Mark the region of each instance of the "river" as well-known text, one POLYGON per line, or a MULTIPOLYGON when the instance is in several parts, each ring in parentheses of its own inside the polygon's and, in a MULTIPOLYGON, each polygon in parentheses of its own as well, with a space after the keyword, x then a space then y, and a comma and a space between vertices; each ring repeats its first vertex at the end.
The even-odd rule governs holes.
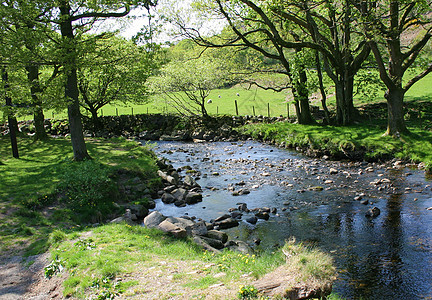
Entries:
POLYGON ((226 142, 204 143, 156 142, 154 148, 158 156, 167 158, 176 169, 187 166, 180 174, 184 176, 186 169, 193 169, 203 190, 203 202, 181 208, 171 205, 165 205, 158 199, 156 210, 167 216, 195 216, 208 221, 226 213, 238 203, 246 203, 249 208, 268 207, 277 209, 277 213, 272 215, 268 221, 261 220, 255 225, 242 221, 238 227, 226 230, 230 237, 250 242, 260 240, 259 249, 266 249, 283 245, 284 241, 292 237, 299 241, 316 246, 332 255, 338 270, 338 278, 332 290, 346 299, 432 299, 432 209, 432 197, 431 180, 424 177, 424 172, 399 166, 398 163, 372 164, 361 162, 337 162, 321 159, 311 159, 292 151, 281 149, 251 141, 234 143, 226 142), (365 217, 366 210, 374 206, 378 207, 382 213, 376 218, 365 217), (251 192, 246 195, 234 196, 232 192, 246 189, 251 192))

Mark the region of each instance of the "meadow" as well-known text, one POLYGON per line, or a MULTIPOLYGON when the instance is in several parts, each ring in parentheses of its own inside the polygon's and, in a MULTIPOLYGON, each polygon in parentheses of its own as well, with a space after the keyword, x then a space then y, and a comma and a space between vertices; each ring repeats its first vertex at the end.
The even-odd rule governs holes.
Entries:
MULTIPOLYGON (((254 86, 250 88, 246 85, 239 84, 233 87, 224 89, 216 89, 211 91, 207 99, 211 99, 211 103, 206 103, 206 109, 210 115, 236 115, 236 100, 239 115, 259 115, 275 117, 280 117, 295 116, 295 108, 292 102, 292 97, 291 93, 287 91, 277 92, 261 89, 254 86)), ((153 95, 146 103, 142 104, 129 103, 131 104, 115 103, 107 105, 98 111, 100 116, 130 115, 139 114, 157 114, 178 113, 169 103, 163 95, 153 95)), ((432 74, 430 74, 410 88, 405 97, 405 101, 420 100, 428 100, 432 101, 432 90, 429 88, 432 84, 432 74)), ((383 95, 383 91, 377 91, 375 97, 371 97, 365 98, 359 94, 355 94, 354 101, 357 107, 367 104, 385 102, 383 95)), ((50 109, 45 111, 45 117, 52 119, 67 119, 67 114, 66 110, 54 110, 50 109)), ((333 95, 333 88, 329 87, 327 94, 327 104, 330 110, 335 109, 335 98, 333 95)), ((311 96, 311 105, 321 108, 321 101, 315 94, 311 96)), ((24 120, 32 120, 32 115, 19 115, 17 119, 24 120)), ((91 115, 82 108, 83 115, 89 116, 91 115)), ((2 114, 0 111, 0 119, 2 114)))

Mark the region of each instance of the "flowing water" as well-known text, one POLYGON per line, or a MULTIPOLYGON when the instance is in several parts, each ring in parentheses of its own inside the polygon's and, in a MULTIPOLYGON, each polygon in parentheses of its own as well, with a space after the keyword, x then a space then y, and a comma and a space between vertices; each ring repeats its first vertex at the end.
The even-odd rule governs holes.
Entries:
MULTIPOLYGON (((154 149, 158 156, 167 158, 175 168, 187 167, 196 171, 197 181, 203 189, 203 202, 182 208, 164 204, 158 199, 156 210, 167 216, 195 216, 208 221, 226 213, 238 203, 246 203, 249 209, 264 207, 277 208, 277 213, 272 215, 268 221, 261 220, 255 225, 242 221, 238 227, 226 230, 230 237, 250 242, 260 239, 259 249, 281 246, 287 238, 294 237, 299 241, 315 245, 333 256, 338 270, 338 279, 332 289, 341 296, 350 299, 432 299, 432 209, 432 194, 431 183, 421 171, 396 166, 361 163, 344 163, 308 158, 294 152, 254 142, 240 142, 236 143, 222 142, 197 144, 180 142, 157 142, 154 149), (364 213, 374 205, 382 211, 377 218, 367 218, 364 213), (251 193, 246 195, 233 196, 231 191, 247 188, 251 193), (367 200, 368 204, 360 203, 367 200)), ((179 174, 186 175, 184 170, 179 174)))

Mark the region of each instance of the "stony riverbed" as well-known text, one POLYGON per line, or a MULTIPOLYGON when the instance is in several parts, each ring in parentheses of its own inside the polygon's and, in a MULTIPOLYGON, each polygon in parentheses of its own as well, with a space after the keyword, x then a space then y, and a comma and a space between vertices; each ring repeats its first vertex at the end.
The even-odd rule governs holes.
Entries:
POLYGON ((205 143, 157 142, 154 149, 158 156, 168 159, 182 177, 188 175, 195 179, 202 189, 203 201, 196 204, 180 207, 157 200, 155 209, 168 216, 191 216, 210 221, 223 215, 235 213, 243 202, 249 210, 235 214, 240 226, 225 230, 231 238, 245 240, 259 249, 268 249, 283 244, 285 240, 292 236, 332 253, 339 271, 339 278, 334 287, 335 292, 346 298, 381 299, 389 297, 396 299, 410 299, 432 297, 432 194, 431 183, 415 165, 408 165, 396 160, 384 163, 340 162, 323 159, 311 159, 296 153, 251 141, 234 143, 226 142, 205 143), (256 223, 249 221, 255 210, 270 208, 268 220, 258 219, 256 223), (381 214, 375 217, 366 217, 367 210, 377 207, 381 214))

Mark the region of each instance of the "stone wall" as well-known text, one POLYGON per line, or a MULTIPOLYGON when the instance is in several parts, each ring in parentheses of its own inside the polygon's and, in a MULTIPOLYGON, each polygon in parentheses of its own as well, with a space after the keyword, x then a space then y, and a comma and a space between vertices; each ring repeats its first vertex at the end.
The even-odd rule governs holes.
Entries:
MULTIPOLYGON (((135 138, 145 140, 198 140, 213 141, 239 138, 238 134, 234 129, 247 123, 252 122, 264 122, 269 123, 286 120, 283 118, 256 116, 218 116, 205 119, 199 116, 183 117, 176 115, 148 114, 140 115, 105 116, 99 118, 100 124, 99 128, 95 129, 90 119, 83 116, 83 121, 84 131, 86 136, 104 137, 106 138, 123 136, 129 138, 135 138)), ((59 136, 65 136, 69 134, 69 127, 67 119, 57 120, 45 119, 45 129, 50 135, 59 136)), ((33 121, 21 121, 19 124, 19 129, 21 133, 30 135, 34 134, 34 128, 33 121)), ((0 126, 0 135, 6 135, 9 131, 6 123, 0 126)))

